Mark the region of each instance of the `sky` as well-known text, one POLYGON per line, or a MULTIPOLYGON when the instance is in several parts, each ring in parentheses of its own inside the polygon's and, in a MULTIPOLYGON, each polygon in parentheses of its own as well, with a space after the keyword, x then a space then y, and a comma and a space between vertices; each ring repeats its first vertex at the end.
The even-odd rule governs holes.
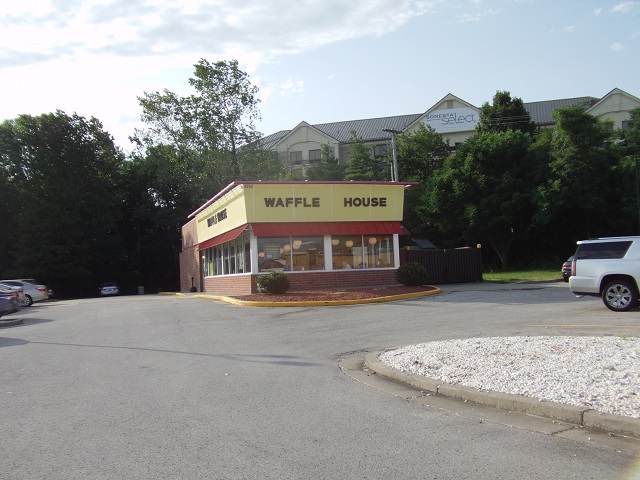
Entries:
POLYGON ((132 149, 128 137, 141 127, 139 98, 146 92, 169 90, 183 97, 194 93, 188 82, 200 58, 212 62, 235 59, 259 91, 261 118, 255 127, 266 135, 293 128, 303 121, 313 124, 422 113, 450 93, 478 107, 491 100, 498 89, 528 102, 585 96, 602 97, 616 87, 640 98, 640 1, 550 0, 25 0, 3 3, 0 9, 0 122, 24 114, 37 115, 59 111, 98 119, 124 151, 132 149))

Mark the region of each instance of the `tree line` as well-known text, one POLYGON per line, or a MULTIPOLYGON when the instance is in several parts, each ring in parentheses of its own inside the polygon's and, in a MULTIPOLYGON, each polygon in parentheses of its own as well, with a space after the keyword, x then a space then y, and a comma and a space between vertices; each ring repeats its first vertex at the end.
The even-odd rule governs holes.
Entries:
MULTIPOLYGON (((150 292, 179 289, 180 229, 191 212, 233 180, 288 180, 301 178, 287 171, 277 153, 261 148, 261 135, 253 126, 260 117, 257 90, 235 60, 210 63, 203 59, 196 63, 193 78, 188 79, 194 94, 183 97, 169 91, 144 93, 139 98, 145 127, 130 136, 136 149, 125 155, 98 120, 58 111, 37 116, 23 115, 0 123, 0 222, 2 226, 0 278, 33 277, 57 290, 63 296, 93 296, 101 282, 116 281, 129 293, 140 285, 150 292)), ((595 236, 635 234, 640 230, 635 165, 640 144, 640 109, 634 109, 626 131, 614 131, 611 122, 596 119, 579 106, 558 109, 553 115, 556 122, 552 129, 538 129, 530 120, 521 100, 499 91, 491 103, 482 105, 477 133, 454 150, 436 131, 422 126, 414 133, 398 134, 397 145, 400 180, 421 183, 406 192, 404 222, 414 236, 428 238, 442 248, 483 243, 487 269, 554 264, 573 252, 576 240, 595 236)), ((305 178, 312 180, 390 180, 389 158, 372 160, 371 149, 353 134, 351 154, 346 166, 339 163, 328 146, 323 144, 321 159, 309 167, 305 178)))

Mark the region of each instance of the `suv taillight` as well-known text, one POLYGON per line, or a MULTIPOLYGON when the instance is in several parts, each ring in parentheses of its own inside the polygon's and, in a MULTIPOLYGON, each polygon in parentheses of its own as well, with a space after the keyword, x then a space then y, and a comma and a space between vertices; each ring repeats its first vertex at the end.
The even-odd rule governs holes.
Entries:
POLYGON ((576 275, 576 259, 573 259, 571 265, 571 275, 574 276, 576 275))

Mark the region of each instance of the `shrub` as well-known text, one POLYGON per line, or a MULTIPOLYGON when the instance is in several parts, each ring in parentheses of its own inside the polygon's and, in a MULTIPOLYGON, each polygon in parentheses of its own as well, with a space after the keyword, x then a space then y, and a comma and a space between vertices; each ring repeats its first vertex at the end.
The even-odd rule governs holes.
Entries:
POLYGON ((258 276, 256 281, 259 289, 262 293, 279 294, 286 292, 290 287, 290 281, 288 276, 282 272, 271 272, 267 274, 258 276))
POLYGON ((429 279, 428 271, 422 265, 416 262, 410 262, 404 264, 399 267, 396 273, 396 278, 399 283, 409 286, 419 286, 428 283, 429 279))

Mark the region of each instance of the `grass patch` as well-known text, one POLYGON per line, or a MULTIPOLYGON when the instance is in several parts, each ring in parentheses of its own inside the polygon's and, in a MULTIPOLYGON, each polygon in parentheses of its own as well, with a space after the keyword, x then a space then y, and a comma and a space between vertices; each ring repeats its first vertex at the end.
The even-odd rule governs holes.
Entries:
POLYGON ((484 281, 499 283, 511 283, 525 281, 555 281, 563 279, 560 270, 561 269, 543 269, 539 270, 526 270, 502 272, 487 272, 483 273, 483 277, 484 281))

